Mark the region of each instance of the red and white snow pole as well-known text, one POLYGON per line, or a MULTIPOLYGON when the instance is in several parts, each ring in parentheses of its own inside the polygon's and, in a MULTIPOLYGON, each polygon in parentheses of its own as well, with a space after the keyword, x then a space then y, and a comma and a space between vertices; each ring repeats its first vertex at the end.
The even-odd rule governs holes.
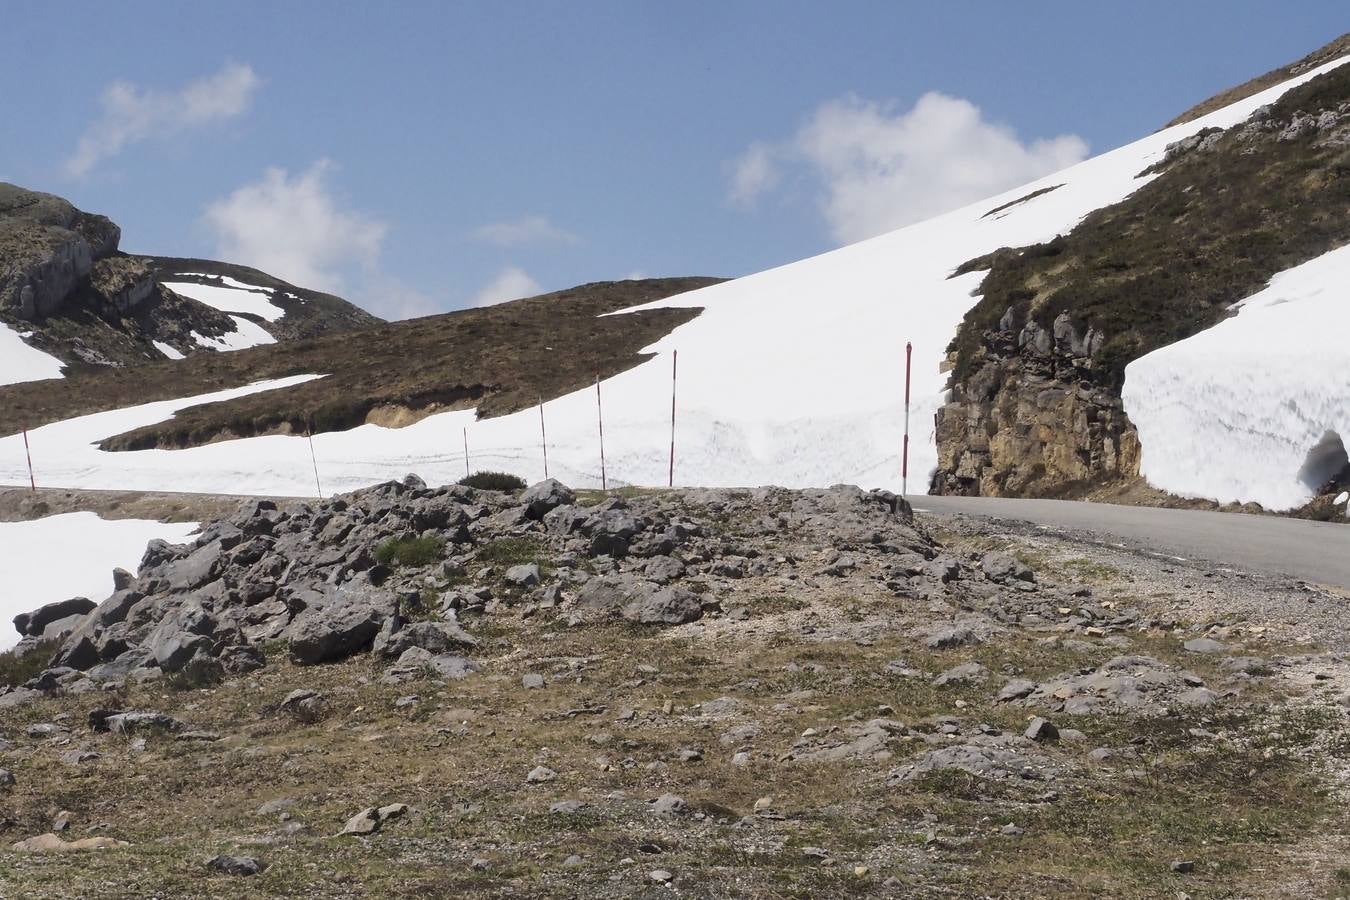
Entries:
POLYGON ((546 435, 543 400, 541 395, 539 402, 539 408, 541 427, 541 440, 543 452, 543 458, 544 472, 545 480, 549 478, 546 435))
POLYGON ((467 425, 463 429, 464 458, 466 470, 466 478, 471 477, 469 458, 469 454, 467 438, 467 425))
POLYGON ((598 372, 595 377, 595 382, 597 398, 597 409, 599 432, 599 440, 600 458, 602 482, 602 490, 607 490, 607 480, 604 445, 603 416, 601 397, 600 377, 598 372))
POLYGON ((908 452, 909 442, 909 428, 911 380, 912 344, 907 341, 906 348, 905 373, 905 397, 904 432, 902 454, 902 497, 907 497, 908 452))
POLYGON ((677 373, 678 351, 673 351, 672 364, 672 391, 671 414, 671 429, 669 475, 668 486, 673 488, 673 477, 675 454, 676 393, 676 379, 677 373))
POLYGON ((27 430, 25 425, 22 430, 28 468, 30 476, 30 486, 32 493, 36 493, 35 477, 34 476, 27 430))
POLYGON ((312 420, 307 422, 306 433, 310 451, 314 474, 316 482, 316 490, 320 501, 323 497, 317 465, 317 461, 312 436, 312 420))

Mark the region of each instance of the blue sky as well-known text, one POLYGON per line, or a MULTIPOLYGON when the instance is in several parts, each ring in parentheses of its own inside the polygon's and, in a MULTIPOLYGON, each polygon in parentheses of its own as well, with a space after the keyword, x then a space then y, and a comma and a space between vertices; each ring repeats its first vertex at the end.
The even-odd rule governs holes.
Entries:
POLYGON ((383 316, 421 314, 590 281, 639 275, 743 274, 810 255, 1004 189, 1148 133, 1196 101, 1303 55, 1350 28, 1344 3, 1164 2, 808 2, 405 2, 57 3, 8 0, 2 10, 9 39, 0 60, 1 178, 63 195, 122 224, 124 249, 169 255, 226 256, 313 286, 334 289, 383 316))

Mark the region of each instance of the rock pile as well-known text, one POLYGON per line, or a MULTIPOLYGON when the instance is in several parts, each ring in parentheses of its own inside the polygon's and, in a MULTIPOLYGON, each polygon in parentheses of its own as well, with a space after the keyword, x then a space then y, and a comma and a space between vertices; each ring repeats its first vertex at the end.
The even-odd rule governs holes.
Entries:
MULTIPOLYGON (((395 682, 429 673, 453 679, 476 671, 470 655, 478 642, 459 622, 508 611, 523 617, 550 613, 569 626, 620 620, 644 625, 675 626, 720 613, 725 589, 736 579, 782 571, 794 578, 798 560, 764 554, 765 537, 804 532, 828 551, 821 572, 838 576, 853 571, 860 554, 884 555, 890 586, 917 596, 939 590, 960 568, 937 560, 938 548, 914 529, 907 503, 891 494, 841 486, 827 490, 690 491, 606 497, 589 506, 558 481, 546 481, 516 495, 455 485, 433 489, 411 476, 317 503, 249 501, 231 517, 210 524, 188 545, 151 541, 136 574, 119 573, 116 591, 99 605, 80 597, 17 617, 21 654, 61 641, 47 670, 0 700, 0 705, 15 705, 45 692, 83 692, 114 684, 168 676, 206 682, 265 666, 267 648, 284 644, 292 663, 323 664, 368 652, 390 663, 385 678, 395 682), (733 516, 752 523, 730 532, 718 525, 733 516)), ((1016 580, 1026 574, 999 561, 998 575, 1016 580)))

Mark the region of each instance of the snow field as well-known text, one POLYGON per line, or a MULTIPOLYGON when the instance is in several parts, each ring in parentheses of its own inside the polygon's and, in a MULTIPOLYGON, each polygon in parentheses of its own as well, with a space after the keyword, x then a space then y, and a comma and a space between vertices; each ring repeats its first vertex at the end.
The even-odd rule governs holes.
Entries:
POLYGON ((235 322, 236 331, 216 337, 204 336, 195 331, 191 332, 194 341, 201 346, 223 352, 246 349, 252 347, 276 343, 276 339, 262 327, 247 319, 233 315, 229 317, 235 322))
POLYGON ((33 610, 45 604, 83 596, 97 603, 107 598, 113 590, 112 571, 116 566, 135 572, 149 540, 159 538, 178 543, 197 530, 195 522, 170 524, 141 520, 105 520, 91 512, 77 512, 24 522, 0 523, 0 570, 6 581, 0 595, 0 651, 11 648, 21 638, 10 623, 15 615, 33 610))
POLYGON ((164 282, 165 286, 181 296, 188 297, 225 313, 243 313, 257 316, 269 322, 275 322, 285 315, 284 309, 270 302, 271 291, 243 283, 228 277, 222 277, 220 285, 205 285, 194 282, 164 282))
POLYGON ((0 324, 0 385, 62 377, 62 363, 55 358, 25 343, 20 334, 4 324, 0 324))
POLYGON ((1137 427, 1142 447, 1141 473, 1154 486, 1181 495, 1212 499, 1222 503, 1254 501, 1273 511, 1303 506, 1345 460, 1344 440, 1350 440, 1350 307, 1350 246, 1345 246, 1273 277, 1267 288, 1239 304, 1236 316, 1190 338, 1155 351, 1127 366, 1122 396, 1127 414, 1137 427))

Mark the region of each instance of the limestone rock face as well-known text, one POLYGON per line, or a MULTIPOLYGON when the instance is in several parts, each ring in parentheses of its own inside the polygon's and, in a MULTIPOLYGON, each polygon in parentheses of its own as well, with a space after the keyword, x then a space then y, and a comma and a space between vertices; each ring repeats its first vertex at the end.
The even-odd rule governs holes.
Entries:
POLYGON ((26 320, 44 317, 58 310, 66 298, 92 273, 96 261, 116 253, 120 239, 120 229, 106 217, 84 213, 59 197, 23 189, 9 183, 0 183, 0 308, 8 309, 26 320))
POLYGON ((951 400, 937 413, 938 466, 930 488, 934 493, 989 496, 1055 496, 1083 484, 1097 484, 1134 477, 1138 472, 1140 450, 1137 435, 1117 395, 1095 384, 1096 360, 1106 337, 1098 330, 1077 328, 1067 314, 1059 315, 1048 330, 1030 319, 1018 327, 1011 308, 995 329, 986 333, 983 364, 965 381, 952 384, 951 400))

